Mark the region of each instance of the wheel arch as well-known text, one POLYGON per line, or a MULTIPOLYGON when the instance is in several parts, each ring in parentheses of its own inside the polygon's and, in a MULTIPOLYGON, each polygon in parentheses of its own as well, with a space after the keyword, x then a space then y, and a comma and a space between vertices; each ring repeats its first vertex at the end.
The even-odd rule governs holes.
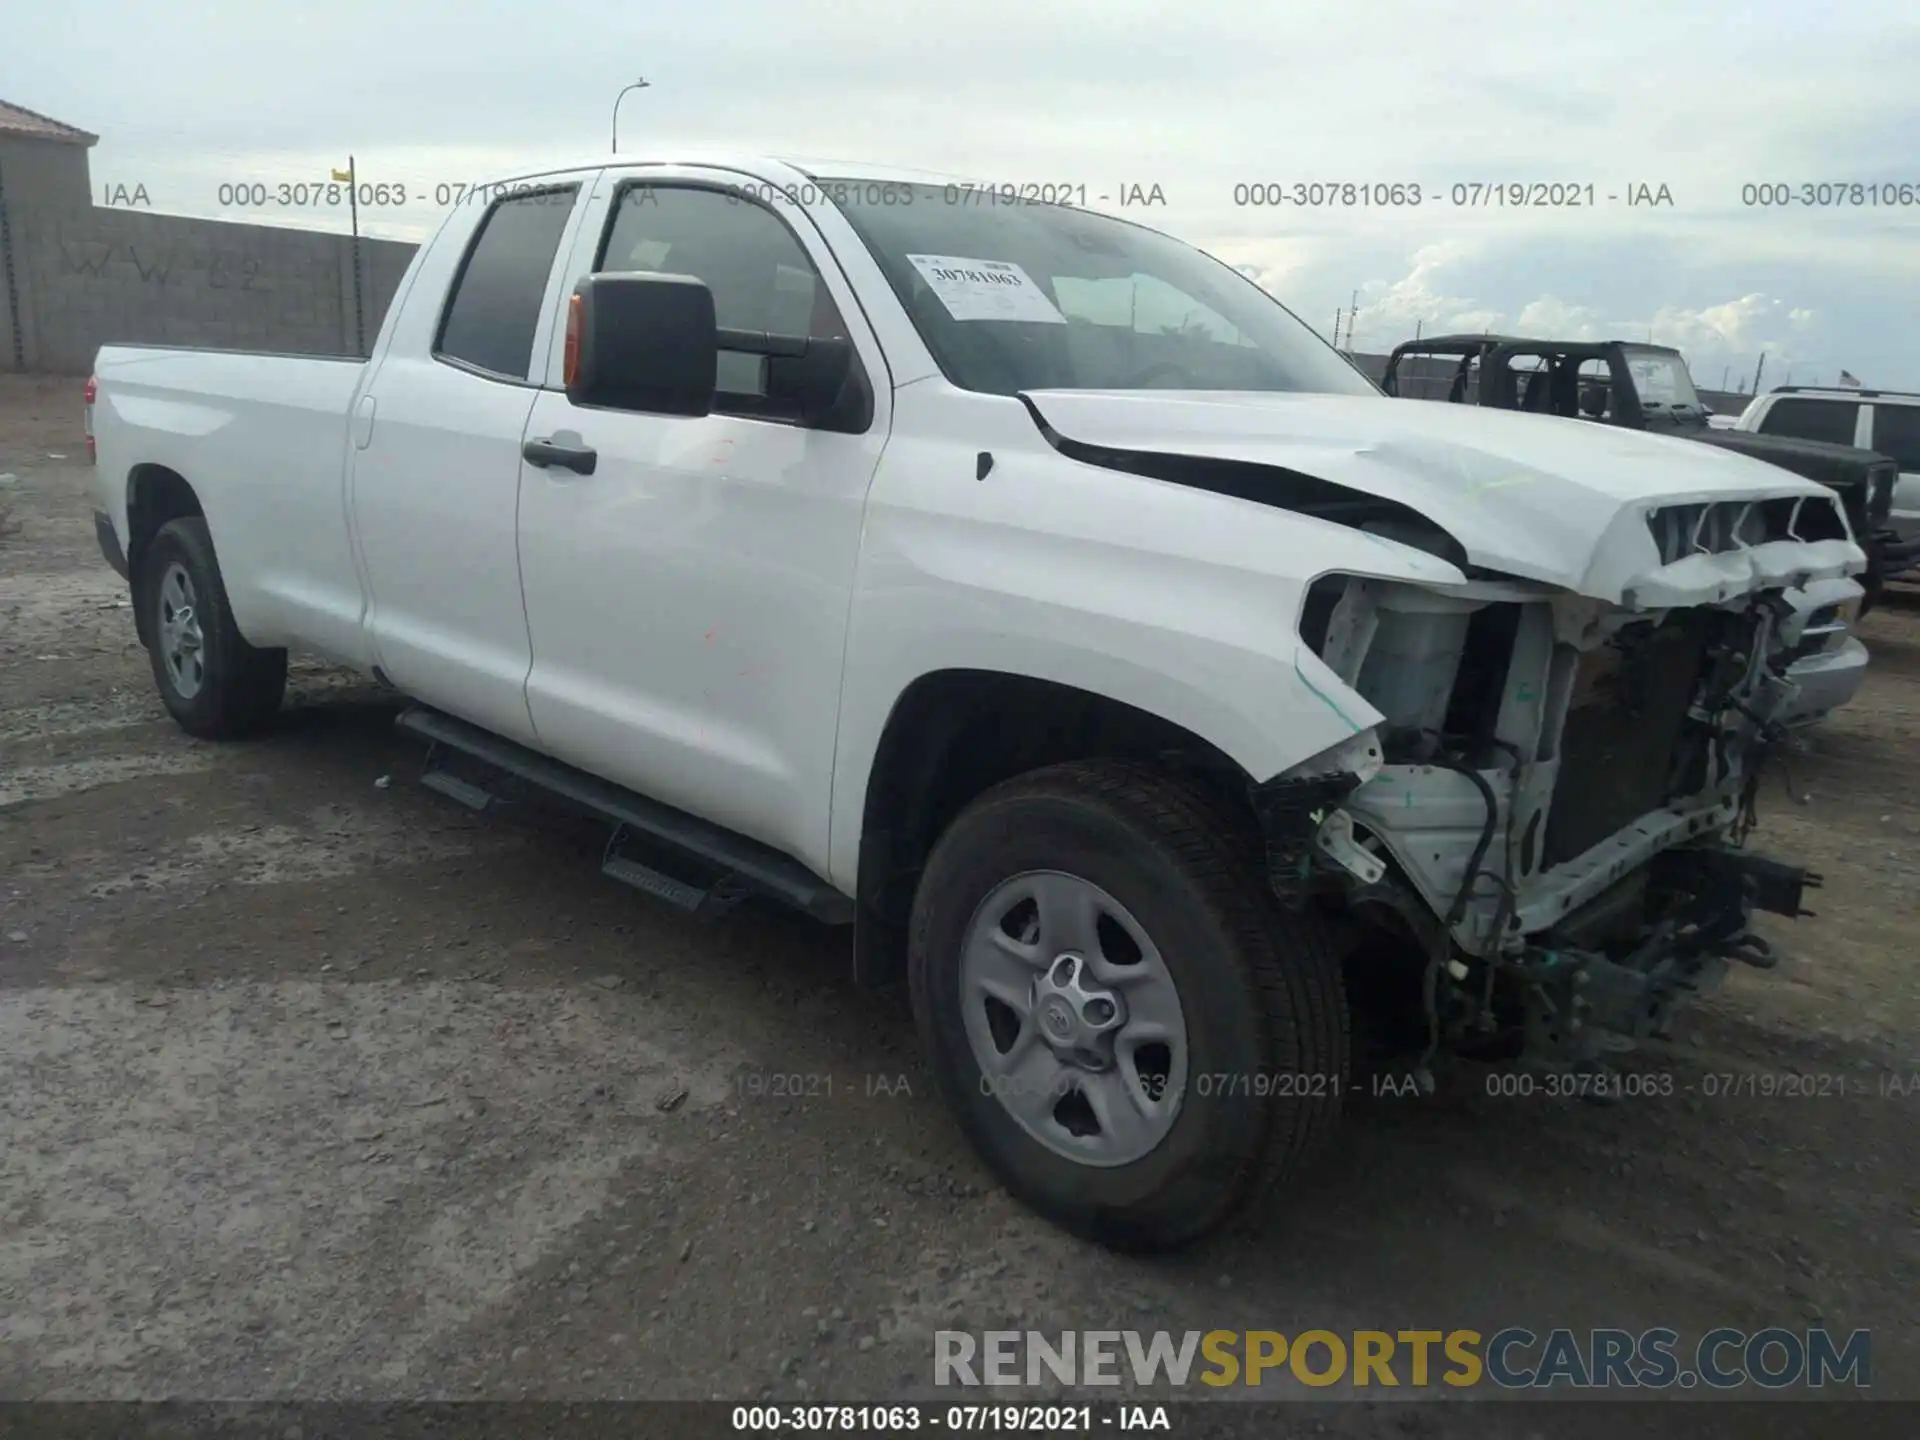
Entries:
POLYGON ((919 873, 937 837, 968 802, 998 783, 1044 766, 1094 758, 1138 760, 1195 775, 1226 804, 1249 808, 1252 777, 1227 751, 1183 725, 1113 697, 1054 680, 994 670, 955 668, 922 673, 896 698, 874 749, 861 808, 855 891, 858 909, 855 949, 855 978, 868 986, 891 983, 904 971, 905 930, 919 873))
POLYGON ((126 551, 130 591, 133 596, 137 635, 144 646, 152 643, 152 620, 139 600, 146 553, 155 537, 164 526, 174 520, 190 517, 205 518, 205 509, 191 483, 177 471, 158 463, 141 463, 129 470, 126 491, 127 542, 126 551))

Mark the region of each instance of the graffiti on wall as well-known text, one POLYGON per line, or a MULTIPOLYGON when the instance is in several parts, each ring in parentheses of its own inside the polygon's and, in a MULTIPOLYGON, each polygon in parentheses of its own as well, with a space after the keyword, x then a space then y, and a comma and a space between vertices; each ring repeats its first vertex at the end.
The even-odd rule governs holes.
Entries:
MULTIPOLYGON (((116 256, 123 257, 127 268, 141 284, 162 287, 193 281, 210 290, 252 290, 263 274, 260 258, 245 252, 183 252, 164 245, 127 243, 77 242, 61 239, 58 243, 64 274, 106 280, 116 256)), ((124 279, 127 270, 118 273, 124 279)))

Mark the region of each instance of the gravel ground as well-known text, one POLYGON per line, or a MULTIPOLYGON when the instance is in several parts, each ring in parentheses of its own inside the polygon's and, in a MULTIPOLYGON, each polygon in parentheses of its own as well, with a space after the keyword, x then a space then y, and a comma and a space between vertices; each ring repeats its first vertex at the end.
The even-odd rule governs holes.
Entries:
MULTIPOLYGON (((1876 661, 1863 697, 1819 730, 1763 802, 1762 846, 1826 872, 1816 918, 1773 929, 1791 953, 1777 972, 1740 972, 1634 1068, 1674 1077, 1675 1094, 1608 1106, 1491 1096, 1479 1071, 1458 1073, 1430 1100, 1360 1097, 1337 1152, 1240 1232, 1171 1260, 1131 1261, 1068 1240, 1002 1196, 962 1144, 920 1069, 903 1000, 852 987, 845 934, 754 909, 699 925, 597 876, 597 833, 556 817, 477 818, 416 784, 421 750, 391 728, 392 704, 350 676, 296 663, 285 722, 265 740, 220 748, 189 740, 161 711, 119 582, 96 553, 75 381, 0 379, 0 465, 14 522, 0 555, 0 1395, 18 1398, 897 1398, 932 1395, 932 1331, 942 1328, 1326 1329, 1791 1326, 1872 1327, 1876 1394, 1917 1398, 1914 1318, 1920 1290, 1915 944, 1920 828, 1920 606, 1890 606, 1863 627, 1876 661), (1786 1073, 1817 1077, 1809 1096, 1772 1094, 1786 1073)), ((1333 1433, 1372 1433, 1383 1407, 1357 1400, 1314 1422, 1333 1433)), ((1483 1412, 1457 1433, 1494 1434, 1483 1412)))

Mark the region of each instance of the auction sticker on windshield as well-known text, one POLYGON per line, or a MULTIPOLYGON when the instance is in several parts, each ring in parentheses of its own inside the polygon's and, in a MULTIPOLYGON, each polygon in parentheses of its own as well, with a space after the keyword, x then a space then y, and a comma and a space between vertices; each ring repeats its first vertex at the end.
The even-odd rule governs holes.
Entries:
POLYGON ((910 254, 906 256, 954 319, 1027 322, 1065 323, 1065 317, 1019 265, 1012 262, 949 256, 910 254))

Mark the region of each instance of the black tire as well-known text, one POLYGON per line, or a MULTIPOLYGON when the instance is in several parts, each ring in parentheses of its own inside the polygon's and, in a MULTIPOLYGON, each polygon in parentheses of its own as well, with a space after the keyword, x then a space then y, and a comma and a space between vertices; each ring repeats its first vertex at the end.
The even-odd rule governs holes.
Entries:
POLYGON ((135 597, 150 625, 149 658, 162 702, 179 725, 193 736, 213 740, 238 739, 259 732, 279 710, 286 685, 287 653, 284 649, 261 649, 248 644, 235 625, 205 520, 197 516, 169 521, 155 536, 140 559, 138 593, 135 597), (168 665, 162 592, 175 565, 184 571, 193 593, 193 611, 199 630, 200 679, 192 693, 185 693, 168 665))
POLYGON ((915 1017, 938 1084, 967 1136, 1010 1193, 1074 1234, 1123 1251, 1166 1250, 1189 1243, 1228 1222, 1269 1185, 1310 1156, 1338 1119, 1350 1072, 1347 1011, 1339 966, 1329 937, 1313 914, 1289 912, 1272 899, 1258 866, 1263 850, 1253 828, 1196 786, 1142 766, 1115 762, 1078 762, 1034 772, 984 793, 957 818, 935 846, 918 887, 909 941, 909 982, 915 1017), (1129 911, 1157 946, 1177 989, 1187 1033, 1189 1082, 1171 1128, 1155 1148, 1130 1163, 1101 1169, 1044 1146, 991 1095, 966 1034, 960 975, 962 943, 976 909, 1001 881, 1035 870, 1065 871, 1098 885, 1129 911))

